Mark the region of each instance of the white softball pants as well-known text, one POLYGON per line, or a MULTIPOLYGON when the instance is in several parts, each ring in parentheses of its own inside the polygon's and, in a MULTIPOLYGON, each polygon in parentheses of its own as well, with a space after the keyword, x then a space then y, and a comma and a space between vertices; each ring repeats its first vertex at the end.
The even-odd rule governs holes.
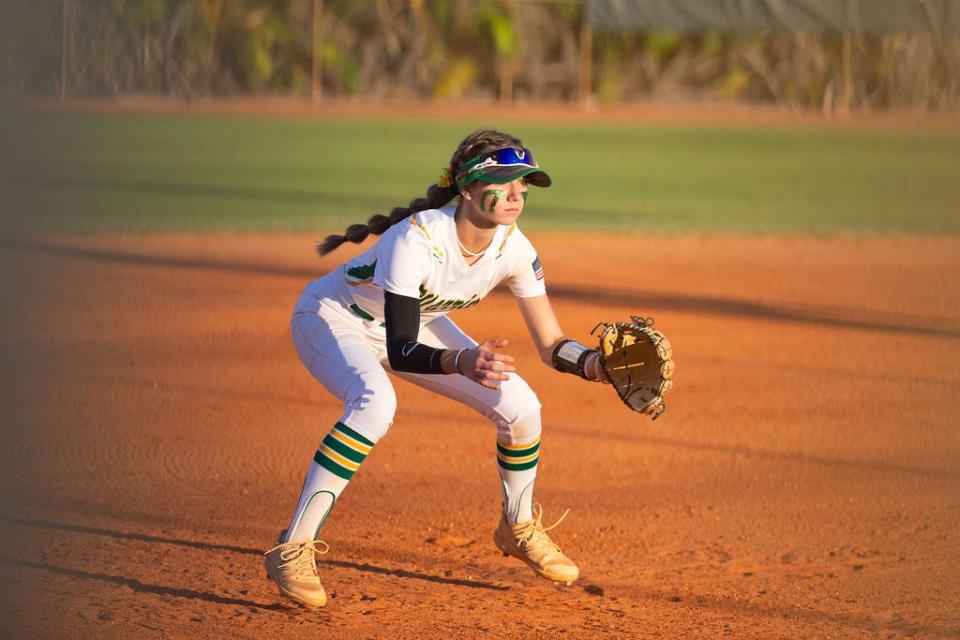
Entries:
MULTIPOLYGON (((339 421, 375 443, 385 435, 393 421, 397 405, 396 394, 387 374, 387 370, 418 385, 471 407, 495 423, 498 440, 505 443, 527 442, 540 435, 540 402, 528 384, 515 373, 497 389, 486 388, 460 375, 415 374, 392 371, 387 358, 384 329, 375 322, 364 320, 354 315, 336 299, 306 294, 298 302, 291 321, 292 336, 298 355, 311 374, 331 393, 344 403, 344 411, 339 421)), ((444 315, 421 328, 418 340, 430 347, 455 349, 475 347, 477 343, 459 329, 449 318, 444 315)))

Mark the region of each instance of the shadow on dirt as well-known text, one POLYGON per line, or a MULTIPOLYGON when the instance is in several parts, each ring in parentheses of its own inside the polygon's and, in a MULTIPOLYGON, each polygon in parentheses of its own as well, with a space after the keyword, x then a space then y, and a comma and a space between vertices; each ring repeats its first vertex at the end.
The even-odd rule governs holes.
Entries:
POLYGON ((0 522, 8 524, 102 536, 122 540, 132 540, 151 543, 163 543, 199 549, 225 551, 236 553, 260 556, 263 552, 262 550, 246 547, 166 537, 133 532, 127 532, 30 518, 0 515, 0 522))
POLYGON ((571 286, 560 283, 550 285, 550 298, 563 299, 621 307, 662 309, 666 310, 789 322, 844 328, 914 334, 924 336, 960 339, 960 327, 946 326, 947 322, 941 319, 920 318, 888 313, 870 315, 868 310, 816 305, 790 306, 714 297, 656 292, 629 292, 571 286))
POLYGON ((357 563, 335 560, 318 560, 318 566, 325 565, 354 569, 359 571, 421 580, 443 584, 485 589, 497 591, 508 591, 511 589, 506 586, 472 580, 434 576, 401 569, 389 569, 365 563, 357 563))
POLYGON ((316 269, 306 269, 265 264, 258 262, 212 260, 199 257, 194 258, 167 256, 157 256, 143 255, 130 252, 113 251, 61 245, 30 240, 3 243, 5 248, 28 250, 68 258, 83 259, 101 262, 152 267, 177 268, 238 273, 250 275, 297 277, 314 279, 324 273, 323 264, 316 269))
POLYGON ((285 604, 278 603, 272 604, 264 604, 249 600, 218 595, 211 593, 176 587, 145 583, 135 579, 103 573, 95 573, 46 563, 0 557, 0 563, 15 567, 42 570, 65 576, 82 579, 101 581, 127 587, 136 592, 173 596, 210 602, 221 605, 249 607, 265 610, 284 610, 288 608, 285 604))
MULTIPOLYGON (((939 338, 960 339, 960 326, 952 319, 916 317, 903 314, 871 313, 867 310, 821 305, 794 306, 717 297, 646 291, 622 291, 552 282, 549 289, 551 298, 635 309, 672 311, 797 323, 841 328, 909 334, 939 338)), ((67 258, 94 260, 102 262, 158 267, 230 272, 254 275, 290 277, 312 279, 320 276, 333 266, 329 260, 318 262, 316 270, 251 261, 217 260, 194 257, 151 255, 64 245, 35 239, 7 241, 3 248, 34 251, 67 258)), ((492 295, 502 295, 502 289, 497 289, 492 295)))
MULTIPOLYGON (((254 548, 129 532, 21 517, 0 516, 0 523, 102 536, 122 540, 133 540, 143 542, 169 544, 198 549, 224 551, 261 557, 264 551, 254 548)), ((208 600, 225 604, 240 604, 271 609, 284 607, 267 607, 244 601, 228 602, 214 599, 220 596, 170 587, 162 587, 140 583, 126 578, 104 574, 96 574, 40 563, 35 563, 0 557, 0 562, 37 569, 45 569, 64 574, 125 584, 136 591, 165 593, 208 600)), ((450 585, 501 591, 508 591, 509 587, 486 582, 437 576, 401 569, 390 569, 370 564, 336 560, 320 560, 317 564, 346 568, 363 572, 380 574, 450 585)), ((222 600, 234 600, 229 597, 222 600)))

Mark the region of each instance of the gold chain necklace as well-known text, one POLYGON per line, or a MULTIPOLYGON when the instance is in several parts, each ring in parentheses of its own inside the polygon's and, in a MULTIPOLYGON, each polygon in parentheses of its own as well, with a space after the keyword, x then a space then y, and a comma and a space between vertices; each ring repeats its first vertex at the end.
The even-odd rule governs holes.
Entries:
POLYGON ((474 252, 465 247, 465 245, 460 241, 458 233, 457 235, 457 241, 462 253, 467 256, 471 257, 475 257, 482 256, 489 248, 493 241, 493 237, 484 248, 476 252, 474 252))

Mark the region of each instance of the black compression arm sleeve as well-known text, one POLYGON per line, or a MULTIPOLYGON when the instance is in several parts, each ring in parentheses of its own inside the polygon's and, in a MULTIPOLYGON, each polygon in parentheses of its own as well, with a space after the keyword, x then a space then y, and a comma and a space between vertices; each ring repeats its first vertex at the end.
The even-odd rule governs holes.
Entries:
POLYGON ((417 341, 420 321, 420 311, 419 300, 416 298, 384 292, 384 313, 385 317, 387 352, 390 365, 393 370, 413 373, 432 374, 442 374, 441 363, 442 350, 427 346, 417 341))

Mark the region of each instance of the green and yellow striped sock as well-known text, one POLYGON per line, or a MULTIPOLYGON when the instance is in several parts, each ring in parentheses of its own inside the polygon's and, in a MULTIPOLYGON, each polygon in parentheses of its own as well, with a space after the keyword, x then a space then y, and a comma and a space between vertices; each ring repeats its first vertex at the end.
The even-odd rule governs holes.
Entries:
POLYGON ((507 443, 497 440, 497 458, 504 496, 503 508, 505 517, 510 524, 527 521, 532 518, 533 485, 536 478, 540 447, 540 437, 538 436, 533 440, 523 443, 507 443))
POLYGON ((498 440, 497 445, 497 451, 498 463, 501 468, 511 471, 521 471, 533 468, 537 465, 539 457, 540 439, 538 436, 535 440, 525 443, 503 443, 498 440))
POLYGON ((298 505, 287 531, 285 542, 307 542, 315 539, 338 498, 370 451, 374 443, 339 421, 325 437, 313 458, 313 462, 305 480, 298 505))
POLYGON ((338 422, 323 440, 314 457, 314 461, 332 473, 346 480, 351 479, 374 445, 371 441, 342 423, 338 422))

